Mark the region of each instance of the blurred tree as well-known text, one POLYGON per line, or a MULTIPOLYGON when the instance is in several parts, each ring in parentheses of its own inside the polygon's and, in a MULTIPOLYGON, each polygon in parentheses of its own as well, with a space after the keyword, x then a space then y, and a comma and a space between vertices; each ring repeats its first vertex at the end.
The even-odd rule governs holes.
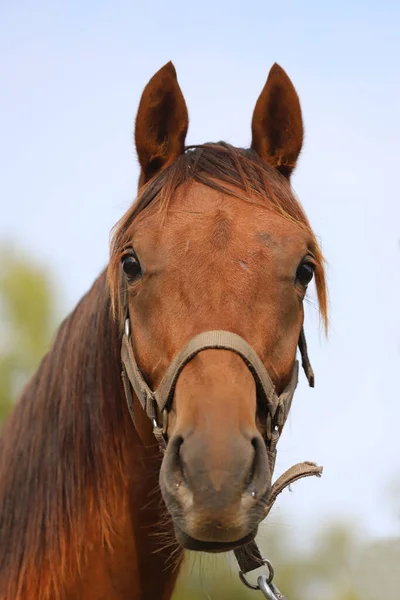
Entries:
POLYGON ((42 357, 48 349, 55 323, 55 302, 52 285, 47 270, 35 262, 20 259, 16 253, 3 250, 0 254, 0 331, 1 335, 0 348, 0 421, 5 417, 23 387, 37 367, 42 357))
MULTIPOLYGON (((268 548, 261 541, 260 548, 263 554, 269 558, 276 569, 275 582, 281 591, 291 600, 361 600, 353 585, 348 566, 350 557, 358 553, 361 546, 359 539, 352 524, 340 523, 325 526, 311 538, 310 550, 291 546, 288 521, 279 523, 274 521, 273 527, 264 527, 260 537, 268 540, 268 548)), ((208 557, 198 556, 189 556, 180 577, 173 600, 208 600, 212 598, 220 600, 262 600, 262 593, 246 589, 238 578, 237 569, 233 558, 229 559, 225 556, 208 557)), ((256 576, 250 574, 249 578, 255 583, 256 576)))

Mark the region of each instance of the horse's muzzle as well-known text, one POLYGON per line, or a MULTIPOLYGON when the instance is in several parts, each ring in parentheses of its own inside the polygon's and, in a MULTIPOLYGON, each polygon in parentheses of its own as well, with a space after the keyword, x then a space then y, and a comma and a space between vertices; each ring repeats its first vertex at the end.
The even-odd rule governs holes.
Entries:
POLYGON ((223 440, 223 447, 215 439, 212 444, 201 432, 196 432, 186 438, 176 434, 170 441, 164 459, 160 475, 160 484, 167 507, 173 518, 177 539, 182 546, 189 549, 216 552, 226 551, 253 538, 262 519, 266 499, 269 495, 271 478, 265 445, 261 437, 257 435, 250 438, 243 436, 237 436, 223 440))

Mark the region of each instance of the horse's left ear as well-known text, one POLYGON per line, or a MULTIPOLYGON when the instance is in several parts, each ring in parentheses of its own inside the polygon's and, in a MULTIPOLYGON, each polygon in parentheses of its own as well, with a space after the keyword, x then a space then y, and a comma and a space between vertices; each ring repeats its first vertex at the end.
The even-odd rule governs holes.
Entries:
POLYGON ((278 170, 282 175, 289 178, 295 166, 302 147, 303 139, 303 125, 299 98, 291 81, 283 69, 276 62, 271 69, 266 83, 256 104, 252 121, 252 142, 251 146, 264 161, 278 170))
POLYGON ((143 92, 140 102, 135 125, 135 143, 141 169, 139 186, 146 182, 163 168, 169 165, 180 155, 184 152, 186 134, 188 127, 188 114, 185 101, 177 80, 176 72, 173 63, 169 62, 156 73, 148 83, 143 92))

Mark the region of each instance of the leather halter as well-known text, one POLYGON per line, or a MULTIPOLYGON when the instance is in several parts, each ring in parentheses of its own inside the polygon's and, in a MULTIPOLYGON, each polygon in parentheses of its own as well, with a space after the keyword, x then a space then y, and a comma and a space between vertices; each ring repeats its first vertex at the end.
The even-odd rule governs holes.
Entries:
MULTIPOLYGON (((132 388, 144 410, 153 423, 153 432, 160 446, 161 451, 165 451, 167 444, 167 427, 168 411, 170 407, 179 375, 185 366, 200 352, 207 349, 220 349, 232 351, 241 357, 255 379, 258 397, 267 404, 268 415, 266 421, 266 431, 265 440, 272 477, 276 459, 276 446, 289 413, 293 397, 298 381, 298 360, 294 365, 289 383, 282 393, 278 396, 268 372, 253 347, 240 336, 232 332, 220 330, 208 331, 196 335, 179 351, 170 364, 156 390, 151 390, 144 378, 136 361, 131 341, 130 319, 127 315, 121 348, 122 378, 127 404, 132 420, 135 424, 132 388), (162 415, 163 423, 159 425, 159 415, 162 415)), ((312 462, 303 462, 293 466, 277 479, 273 485, 264 512, 264 518, 268 515, 279 493, 289 485, 300 478, 313 475, 320 476, 323 469, 312 462)), ((255 541, 234 550, 242 575, 265 564, 255 541)), ((308 356, 304 332, 302 328, 299 340, 299 347, 302 359, 302 365, 310 386, 314 388, 314 375, 308 356)))

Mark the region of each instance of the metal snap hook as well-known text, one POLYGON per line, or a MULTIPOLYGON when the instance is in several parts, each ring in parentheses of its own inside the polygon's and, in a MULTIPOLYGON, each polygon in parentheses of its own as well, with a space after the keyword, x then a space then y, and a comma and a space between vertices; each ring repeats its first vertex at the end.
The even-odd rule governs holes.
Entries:
POLYGON ((268 582, 267 576, 260 575, 257 580, 258 587, 263 594, 266 599, 271 600, 284 600, 284 597, 278 589, 272 582, 268 582))

